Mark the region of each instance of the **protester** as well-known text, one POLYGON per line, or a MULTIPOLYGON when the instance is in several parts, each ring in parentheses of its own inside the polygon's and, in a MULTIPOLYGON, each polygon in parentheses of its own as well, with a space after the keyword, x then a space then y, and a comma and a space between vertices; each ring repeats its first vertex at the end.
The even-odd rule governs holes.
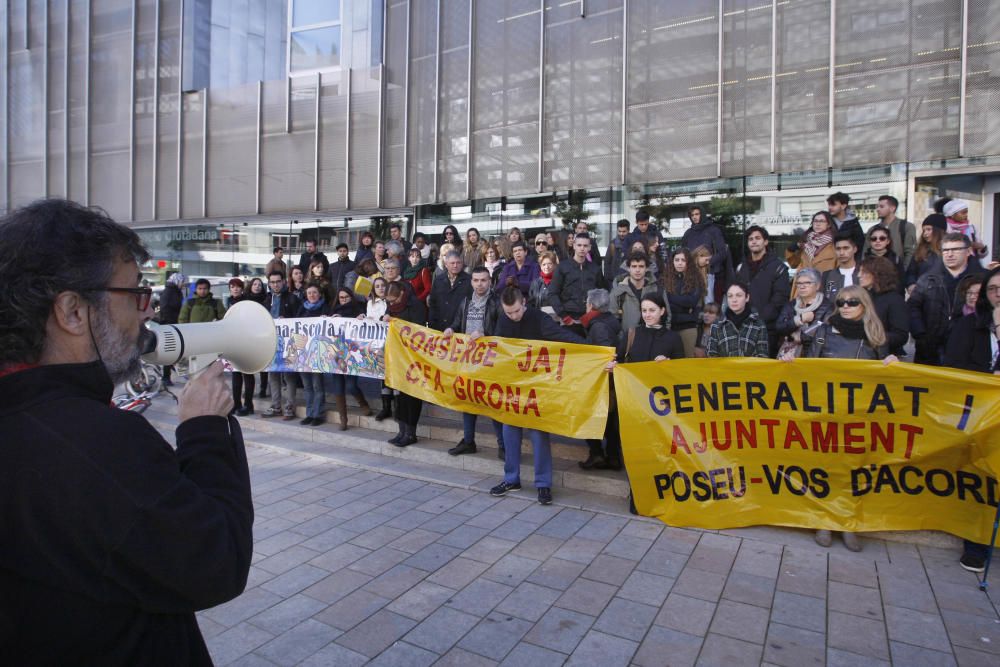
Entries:
POLYGON ((234 277, 229 280, 228 285, 228 294, 223 301, 224 306, 227 310, 235 303, 243 299, 245 284, 242 279, 234 277))
MULTIPOLYGON (((389 283, 386 291, 387 313, 382 317, 387 323, 396 318, 404 321, 422 325, 427 316, 423 303, 406 290, 401 283, 389 283)), ((396 390, 396 420, 399 427, 398 433, 387 441, 398 447, 405 447, 417 442, 416 429, 422 409, 423 401, 402 391, 396 390)), ((467 279, 469 275, 462 273, 467 279)))
POLYGON ((836 267, 837 261, 834 245, 834 233, 835 225, 831 215, 825 211, 819 211, 813 215, 810 230, 803 235, 799 243, 799 247, 801 251, 801 260, 798 268, 813 268, 821 274, 836 267))
POLYGON ((443 243, 439 249, 438 256, 432 278, 432 282, 439 276, 448 275, 448 270, 445 264, 445 259, 447 255, 453 252, 458 252, 456 246, 448 243, 443 243))
POLYGON ((420 232, 418 232, 413 235, 413 242, 412 247, 416 247, 420 252, 422 259, 426 262, 429 267, 433 266, 437 259, 432 252, 432 246, 428 244, 426 235, 420 232))
POLYGON ((604 261, 604 269, 605 277, 609 284, 613 283, 618 275, 618 268, 622 261, 628 256, 629 252, 626 240, 629 234, 630 228, 630 222, 626 219, 621 219, 617 221, 616 230, 616 236, 609 245, 604 261))
POLYGON ((976 312, 976 306, 985 276, 984 274, 969 275, 962 279, 957 286, 956 311, 952 318, 970 315, 976 312))
POLYGON ((346 284, 348 275, 355 269, 355 261, 352 261, 349 256, 349 246, 342 242, 337 244, 336 249, 337 255, 336 260, 329 265, 328 280, 334 290, 346 286, 353 289, 353 284, 346 284))
POLYGON ((941 241, 947 227, 947 221, 943 215, 935 213, 926 217, 922 224, 921 231, 921 237, 918 243, 911 262, 907 270, 906 283, 907 290, 911 292, 917 281, 923 275, 940 261, 940 251, 941 241))
POLYGON ((398 222, 393 222, 389 227, 390 241, 398 243, 402 249, 399 254, 402 255, 408 254, 411 247, 411 244, 404 238, 403 234, 402 225, 398 222))
MULTIPOLYGON (((455 225, 447 225, 444 229, 442 235, 442 241, 441 245, 448 244, 452 245, 455 250, 461 252, 462 240, 455 225)), ((441 254, 443 258, 445 252, 442 248, 441 254)))
POLYGON ((465 242, 462 247, 461 253, 466 273, 471 274, 472 269, 481 265, 485 259, 486 243, 482 240, 479 231, 473 227, 467 230, 465 242))
MULTIPOLYGON (((271 389, 271 403, 270 408, 262 413, 263 418, 282 416, 286 421, 294 418, 295 395, 297 389, 296 376, 295 372, 285 372, 269 371, 268 376, 268 382, 271 389)), ((267 308, 273 319, 292 318, 296 316, 301 305, 300 300, 288 290, 284 282, 283 274, 275 270, 268 277, 269 293, 263 305, 267 308)), ((279 349, 279 359, 284 351, 279 349)))
POLYGON ((551 307, 549 299, 549 293, 557 264, 557 258, 555 254, 547 250, 539 256, 538 268, 539 267, 538 277, 533 280, 530 286, 527 303, 536 308, 551 307))
MULTIPOLYGON (((511 245, 512 260, 505 263, 496 282, 495 289, 498 296, 508 286, 512 285, 519 288, 524 296, 528 297, 533 283, 540 275, 539 264, 532 260, 528 253, 527 247, 523 241, 516 241, 511 245)), ((551 280, 552 271, 554 271, 554 257, 549 275, 551 280)))
POLYGON ((422 257, 420 249, 415 246, 410 248, 408 256, 408 263, 402 273, 402 278, 411 285, 414 296, 420 300, 426 302, 431 290, 432 284, 432 273, 426 260, 422 257))
MULTIPOLYGON (((488 267, 480 266, 473 269, 471 275, 472 293, 460 302, 454 319, 443 333, 447 336, 457 333, 467 334, 474 339, 483 336, 494 336, 501 308, 499 298, 490 290, 490 273, 488 267)), ((477 418, 476 413, 463 413, 463 437, 456 446, 447 451, 452 456, 477 452, 475 433, 477 418)), ((503 453, 502 424, 492 419, 495 435, 498 446, 498 455, 502 458, 503 453)))
POLYGON ((699 319, 699 332, 694 357, 699 358, 705 358, 709 339, 711 335, 712 326, 719 318, 721 310, 717 303, 706 303, 703 307, 699 319))
MULTIPOLYGON (((359 389, 356 375, 346 373, 347 369, 345 361, 341 358, 339 372, 323 374, 326 383, 325 392, 333 395, 338 416, 339 430, 347 430, 347 414, 346 397, 349 393, 357 400, 364 415, 369 416, 372 412, 363 394, 359 389)), ((336 300, 331 315, 337 317, 356 319, 363 311, 365 307, 357 299, 353 291, 347 287, 342 287, 337 291, 336 300)))
POLYGON ((288 280, 289 286, 289 291, 297 297, 301 302, 305 297, 305 274, 298 266, 294 266, 291 270, 288 280))
POLYGON ((329 267, 329 261, 323 252, 318 250, 316 240, 310 239, 305 241, 306 250, 301 255, 298 264, 298 266, 306 277, 310 275, 310 268, 313 263, 317 261, 321 263, 323 268, 322 275, 326 274, 329 267))
POLYGON ((591 244, 590 238, 585 233, 575 236, 573 247, 573 257, 557 265, 549 290, 548 301, 565 326, 574 328, 574 333, 582 332, 579 322, 585 311, 586 294, 591 289, 608 287, 599 265, 587 259, 591 244))
POLYGON ((226 308, 221 300, 214 297, 210 291, 211 284, 207 279, 201 278, 195 282, 195 296, 182 305, 177 321, 182 324, 208 322, 220 320, 225 316, 226 308))
POLYGON ((394 259, 403 263, 405 263, 405 256, 406 252, 404 249, 404 245, 398 241, 391 240, 385 243, 385 247, 386 259, 394 259))
MULTIPOLYGON (((899 257, 903 273, 909 268, 917 244, 916 229, 912 222, 895 217, 899 202, 895 197, 888 195, 883 195, 879 198, 876 210, 880 220, 879 225, 888 231, 891 242, 890 246, 894 253, 899 257)), ((870 237, 862 251, 866 254, 870 247, 870 237)))
MULTIPOLYGON (((610 311, 611 301, 608 291, 603 289, 595 289, 588 292, 587 299, 587 311, 582 319, 582 323, 587 333, 586 343, 593 345, 617 348, 622 333, 620 321, 610 311)), ((612 379, 610 393, 609 410, 603 439, 587 439, 588 451, 587 459, 577 463, 583 469, 607 469, 620 470, 622 466, 621 447, 612 379)))
MULTIPOLYGON (((161 324, 177 324, 183 301, 182 287, 186 284, 186 277, 177 271, 167 278, 164 288, 160 295, 159 308, 159 314, 156 321, 161 324)), ((163 367, 162 374, 162 381, 164 386, 169 387, 173 386, 171 375, 174 366, 168 365, 163 367)))
POLYGON ((280 271, 283 276, 287 275, 288 267, 285 261, 283 260, 284 250, 280 245, 273 248, 273 256, 271 260, 269 260, 265 268, 265 276, 269 276, 273 271, 280 271))
POLYGON ((716 281, 712 289, 708 288, 710 277, 711 250, 705 246, 699 246, 693 249, 691 253, 695 268, 698 270, 702 277, 702 282, 706 285, 706 289, 704 299, 705 304, 718 304, 722 302, 725 291, 726 282, 716 281))
POLYGON ((872 300, 875 311, 886 333, 886 344, 890 352, 897 357, 905 356, 904 346, 908 342, 910 329, 908 308, 902 295, 898 289, 899 274, 896 267, 885 257, 872 256, 865 259, 859 267, 859 285, 867 291, 872 300))
POLYGON ((314 260, 309 266, 306 281, 306 286, 316 286, 320 291, 322 297, 326 303, 331 303, 335 292, 333 287, 327 276, 327 271, 322 262, 318 260, 314 260))
POLYGON ((748 285, 754 308, 767 329, 769 344, 769 356, 776 356, 779 338, 775 326, 780 311, 790 299, 790 283, 787 266, 769 250, 769 233, 762 227, 754 225, 746 230, 745 238, 748 254, 736 272, 737 280, 748 285))
MULTIPOLYGON (((357 316, 360 318, 365 317, 381 322, 387 311, 388 305, 386 294, 388 283, 382 276, 373 280, 372 289, 369 295, 366 306, 366 314, 357 316)), ((380 422, 392 416, 393 393, 391 388, 387 387, 384 381, 380 381, 380 395, 382 406, 380 410, 375 416, 375 420, 380 422)))
MULTIPOLYGON (((248 289, 244 299, 263 305, 268 296, 266 288, 262 279, 255 277, 250 280, 248 289)), ((269 392, 268 375, 266 371, 260 371, 259 389, 258 398, 265 398, 269 396, 269 392)), ((250 406, 252 414, 253 406, 251 401, 250 406)))
POLYGON ((902 260, 893 249, 891 237, 887 228, 880 225, 876 225, 868 230, 866 245, 865 257, 882 257, 891 263, 898 276, 896 283, 900 294, 904 293, 905 271, 902 260))
POLYGON ((671 258, 671 268, 664 273, 662 283, 666 292, 668 309, 668 327, 677 332, 683 342, 686 357, 694 357, 697 341, 699 315, 706 289, 701 272, 697 269, 692 255, 686 247, 676 249, 671 258))
POLYGON ((687 212, 691 225, 684 233, 681 240, 681 246, 688 249, 703 247, 709 251, 710 257, 706 273, 706 292, 714 292, 717 283, 727 284, 727 278, 732 269, 728 246, 721 228, 705 211, 701 205, 696 204, 688 207, 687 212))
POLYGON ((447 273, 434 279, 427 303, 428 309, 428 317, 427 324, 430 328, 442 331, 453 322, 462 300, 470 295, 472 291, 470 275, 463 271, 463 261, 459 252, 453 251, 444 256, 444 260, 447 273))
MULTIPOLYGON (((986 275, 976 303, 975 312, 957 319, 945 349, 943 365, 963 370, 1000 375, 1000 356, 997 351, 1000 347, 1000 283, 1000 268, 994 268, 986 275)), ((962 568, 972 572, 983 572, 990 552, 990 545, 964 540, 963 553, 959 562, 962 568)))
POLYGON ((0 391, 5 405, 0 417, 0 506, 3 510, 3 553, 0 573, 0 661, 9 665, 93 665, 212 664, 194 612, 224 603, 243 593, 251 565, 253 509, 247 460, 238 421, 226 418, 233 406, 220 363, 215 362, 190 379, 177 401, 176 450, 141 414, 108 408, 116 385, 132 378, 140 369, 140 357, 151 335, 143 325, 151 319, 151 288, 140 288, 140 267, 150 259, 137 234, 98 211, 59 199, 46 199, 11 212, 0 223, 0 391))
POLYGON ((864 233, 857 217, 849 207, 850 196, 842 192, 837 192, 827 197, 828 211, 832 216, 836 229, 836 233, 850 236, 856 249, 856 261, 860 261, 864 243, 864 233))
POLYGON ((591 240, 591 249, 588 255, 588 260, 602 267, 602 257, 598 245, 598 241, 591 231, 590 227, 586 221, 580 220, 575 223, 574 228, 574 235, 584 234, 591 240))
MULTIPOLYGON (((490 490, 491 496, 504 496, 507 492, 521 489, 520 476, 521 442, 525 430, 531 441, 534 453, 535 475, 538 503, 547 505, 552 503, 552 462, 549 434, 542 431, 503 424, 503 440, 505 452, 503 481, 490 490)), ((501 295, 502 314, 498 320, 496 335, 501 337, 571 343, 585 343, 584 339, 571 332, 568 328, 559 326, 549 317, 540 311, 526 304, 521 290, 509 286, 501 295)))
POLYGON ((486 244, 483 264, 481 265, 486 267, 490 273, 491 285, 491 289, 495 288, 503 271, 505 264, 503 256, 495 243, 490 242, 486 244))
POLYGON ((558 263, 558 255, 554 250, 550 250, 548 240, 547 234, 543 233, 539 233, 534 238, 532 242, 532 250, 531 255, 536 261, 540 261, 541 255, 548 252, 552 252, 556 257, 556 263, 558 263))
POLYGON ((750 305, 751 299, 750 287, 745 283, 736 281, 726 291, 726 302, 727 308, 722 315, 712 326, 706 350, 707 357, 769 357, 768 331, 756 310, 750 305))
MULTIPOLYGON (((323 408, 325 401, 325 383, 323 373, 315 372, 300 372, 306 403, 306 417, 299 423, 303 425, 318 426, 325 423, 323 408)), ((307 318, 329 316, 332 312, 332 307, 325 299, 319 287, 311 283, 306 289, 306 299, 301 303, 296 318, 307 318)))
POLYGON ((961 233, 969 239, 971 252, 977 258, 986 257, 988 248, 979 239, 975 228, 968 219, 968 213, 969 205, 968 201, 956 198, 949 201, 943 206, 943 213, 947 219, 947 233, 961 233))
POLYGON ((837 267, 824 272, 822 279, 824 297, 829 301, 833 301, 841 288, 858 284, 858 276, 857 247, 853 238, 850 234, 844 234, 838 233, 834 238, 834 247, 837 260, 837 267))
POLYGON ((635 219, 636 225, 632 232, 628 234, 625 240, 626 246, 630 248, 637 241, 642 241, 644 248, 648 245, 648 240, 654 236, 659 236, 659 230, 656 225, 652 225, 650 214, 644 210, 640 210, 636 212, 635 219))
MULTIPOLYGON (((614 284, 610 294, 612 312, 618 319, 621 325, 621 331, 624 332, 638 325, 641 320, 641 299, 648 294, 658 294, 666 303, 668 298, 666 290, 656 283, 648 280, 648 257, 642 253, 634 253, 627 258, 628 274, 624 279, 614 284)), ((665 318, 665 326, 670 329, 671 314, 668 306, 665 318)))
POLYGON ((784 306, 776 324, 776 331, 783 339, 778 356, 782 358, 808 356, 814 333, 833 310, 833 304, 820 292, 821 276, 815 268, 801 268, 796 272, 795 279, 796 297, 784 306))
POLYGON ((384 241, 376 239, 373 244, 373 255, 372 260, 374 263, 378 272, 384 272, 384 263, 388 256, 386 250, 386 245, 384 241))
POLYGON ((353 260, 356 265, 360 264, 363 260, 368 259, 374 260, 374 236, 371 232, 366 230, 361 235, 359 241, 359 247, 355 253, 353 260))
POLYGON ((908 301, 910 316, 910 330, 915 340, 914 362, 939 366, 950 329, 952 317, 956 310, 956 289, 959 282, 968 275, 986 273, 977 261, 971 261, 969 236, 952 232, 944 236, 941 248, 942 262, 926 272, 918 281, 908 301))

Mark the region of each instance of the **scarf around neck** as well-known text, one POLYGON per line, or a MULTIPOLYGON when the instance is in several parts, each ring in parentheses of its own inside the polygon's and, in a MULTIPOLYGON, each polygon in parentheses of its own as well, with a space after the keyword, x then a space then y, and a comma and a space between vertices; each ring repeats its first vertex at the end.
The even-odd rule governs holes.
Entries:
POLYGON ((806 234, 806 241, 803 247, 803 251, 812 259, 825 247, 833 241, 833 236, 828 232, 819 233, 811 231, 806 234))
POLYGON ((307 300, 302 303, 305 309, 311 312, 315 311, 322 308, 325 304, 325 298, 320 298, 316 303, 312 303, 307 300))
POLYGON ((864 328, 864 320, 848 320, 842 317, 839 313, 835 313, 828 320, 831 325, 846 338, 857 340, 868 340, 864 328))

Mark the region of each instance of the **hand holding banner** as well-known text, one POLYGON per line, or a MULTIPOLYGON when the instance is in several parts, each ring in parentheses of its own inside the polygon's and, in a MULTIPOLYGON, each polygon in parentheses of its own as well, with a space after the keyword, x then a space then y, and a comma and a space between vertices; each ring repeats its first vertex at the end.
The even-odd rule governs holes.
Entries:
POLYGON ((615 356, 612 348, 574 344, 490 337, 474 340, 463 334, 446 335, 432 329, 394 319, 390 325, 386 349, 386 385, 415 397, 458 411, 488 416, 504 423, 579 438, 602 438, 608 411, 608 375, 603 368, 615 356))
POLYGON ((717 359, 619 364, 615 376, 624 456, 637 506, 642 514, 658 517, 671 525, 717 529, 753 525, 779 525, 850 531, 936 529, 982 543, 989 542, 998 495, 996 474, 1000 467, 1000 385, 993 376, 918 365, 846 360, 805 359, 787 363, 758 359, 717 359))

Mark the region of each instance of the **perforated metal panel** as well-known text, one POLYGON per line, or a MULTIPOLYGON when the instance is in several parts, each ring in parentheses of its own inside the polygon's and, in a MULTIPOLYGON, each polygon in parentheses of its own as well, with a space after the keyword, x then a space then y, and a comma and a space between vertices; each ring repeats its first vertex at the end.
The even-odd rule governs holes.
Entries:
POLYGON ((158 216, 162 219, 174 218, 177 214, 177 156, 178 94, 180 30, 179 9, 176 2, 163 2, 161 6, 160 19, 160 29, 159 74, 160 78, 158 106, 159 112, 159 122, 158 135, 159 140, 158 161, 158 216))
POLYGON ((313 206, 314 183, 315 109, 316 92, 315 77, 302 77, 294 80, 291 98, 291 133, 285 133, 285 110, 286 84, 285 80, 265 82, 263 89, 263 134, 261 152, 261 212, 277 212, 295 210, 311 210, 313 206))
POLYGON ((153 145, 153 119, 155 104, 153 96, 155 71, 155 8, 156 0, 140 0, 138 5, 136 55, 135 72, 135 161, 134 220, 151 220, 153 213, 152 195, 154 170, 153 165, 154 154, 153 145))
POLYGON ((580 18, 579 7, 568 4, 548 8, 546 12, 545 61, 545 104, 543 140, 543 190, 558 190, 585 187, 603 187, 620 181, 621 149, 622 1, 604 2, 601 8, 591 6, 585 19, 580 18))
POLYGON ((342 72, 341 77, 324 76, 321 91, 321 104, 320 167, 319 191, 320 209, 345 209, 347 205, 345 194, 346 172, 346 161, 347 95, 346 72, 342 72))
POLYGON ((541 34, 539 22, 539 2, 535 0, 498 0, 489 2, 477 2, 475 28, 476 56, 474 60, 473 151, 473 196, 477 198, 536 192, 538 163, 539 55, 541 34))
POLYGON ((969 19, 966 100, 965 146, 967 155, 1000 155, 1000 36, 1000 15, 995 2, 988 0, 969 0, 969 19))
POLYGON ((722 172, 724 176, 740 176, 744 174, 765 173, 771 170, 770 158, 771 122, 771 39, 772 35, 771 4, 758 0, 727 0, 724 4, 723 31, 723 70, 724 74, 723 107, 722 172))
POLYGON ((248 84, 232 88, 212 90, 209 97, 208 201, 208 216, 240 215, 254 212, 255 208, 257 108, 257 84, 248 84))
POLYGON ((47 112, 48 124, 48 190, 52 195, 65 196, 66 191, 64 155, 65 121, 66 104, 65 95, 65 59, 66 55, 65 32, 65 3, 53 3, 48 12, 49 22, 48 60, 48 108, 47 112))
POLYGON ((778 4, 777 84, 776 147, 777 171, 792 172, 826 168, 828 162, 830 5, 829 0, 799 0, 797 3, 778 4))
POLYGON ((961 3, 954 0, 840 0, 838 4, 835 88, 835 164, 839 166, 860 165, 939 158, 957 155, 961 43, 961 3))
POLYGON ((366 69, 352 70, 350 122, 350 198, 348 204, 350 208, 377 207, 378 168, 378 134, 379 88, 378 69, 366 69))
POLYGON ((468 72, 469 45, 468 24, 470 4, 468 0, 442 0, 441 34, 441 68, 438 125, 438 146, 439 200, 459 201, 466 199, 466 173, 468 153, 467 138, 467 128, 469 91, 468 72))
POLYGON ((386 19, 386 88, 384 104, 383 129, 383 205, 389 207, 404 206, 406 199, 403 189, 403 174, 406 167, 403 163, 404 127, 405 106, 407 101, 405 89, 406 79, 406 36, 408 27, 406 22, 407 2, 394 2, 389 4, 386 19))
POLYGON ((182 217, 189 218, 201 217, 202 213, 203 173, 202 164, 203 136, 202 131, 205 107, 203 93, 185 94, 183 102, 184 121, 183 166, 181 171, 182 185, 182 217))
POLYGON ((639 0, 629 3, 629 79, 627 89, 628 123, 626 181, 640 183, 715 176, 717 170, 718 4, 716 0, 701 0, 685 3, 666 3, 653 0, 639 0))
POLYGON ((438 65, 436 40, 438 0, 411 0, 410 41, 410 80, 408 88, 409 104, 407 163, 407 203, 428 203, 433 201, 435 172, 434 165, 435 130, 435 85, 438 65))

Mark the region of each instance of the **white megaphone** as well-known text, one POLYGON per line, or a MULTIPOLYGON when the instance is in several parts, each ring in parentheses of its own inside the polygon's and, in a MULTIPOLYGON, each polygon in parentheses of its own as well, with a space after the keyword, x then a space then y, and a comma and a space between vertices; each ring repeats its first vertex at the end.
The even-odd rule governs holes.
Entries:
POLYGON ((277 338, 273 318, 265 307, 253 301, 242 301, 229 308, 222 320, 208 323, 151 325, 149 329, 153 335, 149 337, 143 358, 146 362, 159 365, 172 365, 185 358, 189 358, 189 374, 199 370, 221 356, 230 362, 238 372, 253 373, 263 370, 271 364, 276 352, 277 338))

